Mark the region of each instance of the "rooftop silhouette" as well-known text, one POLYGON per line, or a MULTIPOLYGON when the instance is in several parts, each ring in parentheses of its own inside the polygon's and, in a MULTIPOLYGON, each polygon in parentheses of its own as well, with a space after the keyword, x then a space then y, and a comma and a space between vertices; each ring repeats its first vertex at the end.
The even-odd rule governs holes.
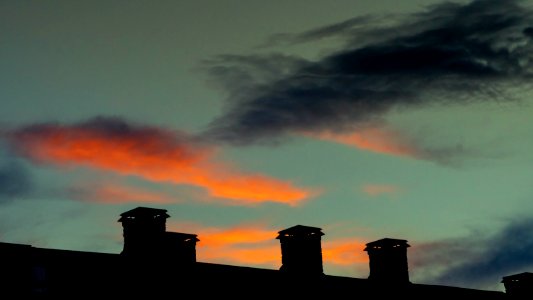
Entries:
POLYGON ((121 214, 119 220, 123 225, 124 248, 120 254, 100 253, 40 248, 22 244, 0 243, 0 256, 2 260, 0 279, 4 293, 18 297, 76 297, 97 296, 136 297, 147 294, 152 298, 161 296, 197 294, 200 298, 207 297, 241 299, 257 297, 288 298, 319 297, 328 298, 343 297, 355 293, 359 297, 378 297, 386 296, 419 298, 452 297, 471 299, 531 299, 533 295, 533 273, 523 273, 503 277, 506 292, 492 291, 445 286, 410 283, 407 256, 408 240, 386 238, 367 243, 364 251, 368 252, 370 271, 368 278, 354 278, 323 274, 321 240, 322 228, 298 225, 279 231, 277 238, 281 246, 281 267, 276 270, 197 262, 196 257, 196 244, 199 240, 196 234, 166 231, 167 210, 143 207, 138 207, 121 214))

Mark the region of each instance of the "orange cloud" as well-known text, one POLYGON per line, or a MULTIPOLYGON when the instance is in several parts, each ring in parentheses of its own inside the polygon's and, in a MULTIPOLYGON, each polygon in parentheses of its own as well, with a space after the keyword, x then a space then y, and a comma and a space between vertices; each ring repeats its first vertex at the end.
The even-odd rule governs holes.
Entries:
MULTIPOLYGON (((275 239, 279 230, 271 230, 260 224, 243 224, 229 228, 203 227, 197 224, 175 223, 169 223, 169 230, 181 231, 185 230, 191 233, 198 234, 200 241, 197 247, 197 256, 199 261, 203 261, 237 265, 253 265, 278 269, 281 265, 281 251, 279 240, 275 239)), ((355 238, 339 238, 322 242, 322 251, 324 268, 339 266, 343 267, 350 266, 350 267, 363 264, 365 269, 368 262, 367 254, 363 251, 365 243, 355 238)))
POLYGON ((238 227, 226 229, 209 229, 204 232, 204 236, 202 239, 203 245, 213 247, 222 246, 230 244, 250 244, 266 242, 276 238, 276 232, 271 230, 266 230, 262 228, 243 226, 242 227, 238 227))
POLYGON ((258 174, 248 174, 237 171, 229 165, 214 161, 215 149, 200 143, 183 133, 150 127, 133 126, 119 120, 98 118, 88 122, 69 126, 44 124, 36 125, 20 129, 10 133, 9 138, 19 153, 35 162, 64 166, 82 166, 115 172, 119 174, 138 176, 151 181, 190 185, 205 188, 210 196, 235 200, 242 204, 253 204, 268 201, 296 205, 312 195, 312 191, 294 186, 291 182, 284 181, 258 174))
POLYGON ((329 241, 325 241, 322 248, 323 260, 325 264, 345 265, 364 264, 368 264, 368 258, 367 254, 363 250, 367 244, 356 239, 346 238, 329 241))
POLYGON ((324 131, 317 133, 306 133, 306 135, 323 140, 330 141, 343 144, 367 151, 398 156, 420 158, 424 156, 419 149, 409 143, 406 138, 402 137, 399 133, 383 128, 364 128, 356 132, 344 133, 338 133, 330 131, 324 131))
POLYGON ((362 186, 362 191, 366 194, 370 196, 374 197, 386 194, 392 195, 400 193, 402 190, 398 187, 393 185, 377 184, 366 184, 362 186))
POLYGON ((281 261, 281 251, 279 245, 279 241, 275 239, 277 232, 276 230, 270 230, 260 225, 254 224, 244 224, 229 228, 202 227, 196 224, 185 224, 171 223, 167 226, 170 230, 181 231, 184 229, 198 235, 200 241, 197 247, 197 256, 199 261, 203 261, 239 265, 254 265, 273 268, 279 268, 281 261))

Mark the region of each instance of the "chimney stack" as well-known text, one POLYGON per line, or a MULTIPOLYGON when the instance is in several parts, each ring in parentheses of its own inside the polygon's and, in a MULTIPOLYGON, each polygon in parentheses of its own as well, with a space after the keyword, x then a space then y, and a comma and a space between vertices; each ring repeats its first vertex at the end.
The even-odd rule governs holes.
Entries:
POLYGON ((369 258, 370 272, 369 279, 375 282, 398 285, 409 283, 408 265, 407 258, 407 248, 410 247, 405 240, 385 238, 367 244, 364 250, 368 252, 369 258))
POLYGON ((518 299, 533 299, 533 273, 526 272, 522 273, 503 277, 502 283, 504 283, 505 289, 507 294, 513 298, 518 299))
POLYGON ((280 270, 289 274, 296 274, 310 276, 319 275, 323 275, 321 243, 321 236, 325 234, 319 228, 300 225, 297 225, 290 228, 277 232, 280 234, 275 238, 280 240, 282 256, 282 265, 280 270))
POLYGON ((123 228, 124 246, 121 254, 128 257, 159 259, 158 258, 166 259, 170 262, 183 263, 192 263, 196 262, 196 251, 195 247, 198 240, 197 235, 191 234, 166 231, 166 220, 169 216, 166 209, 159 209, 143 207, 138 207, 121 214, 118 222, 122 223, 123 228))
POLYGON ((196 250, 195 248, 196 244, 199 240, 195 234, 191 234, 174 232, 166 232, 165 235, 163 256, 171 258, 174 262, 185 263, 192 263, 196 262, 196 250))
POLYGON ((123 229, 124 245, 122 254, 128 256, 141 256, 159 254, 163 247, 163 242, 166 229, 166 220, 169 216, 167 210, 142 207, 138 207, 123 213, 118 221, 122 223, 123 229))

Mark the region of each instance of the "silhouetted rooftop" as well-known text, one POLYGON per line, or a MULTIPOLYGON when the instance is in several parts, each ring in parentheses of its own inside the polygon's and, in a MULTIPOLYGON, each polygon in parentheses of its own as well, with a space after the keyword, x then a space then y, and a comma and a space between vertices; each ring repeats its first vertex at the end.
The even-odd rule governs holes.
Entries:
POLYGON ((145 218, 153 218, 159 216, 163 216, 167 218, 171 216, 167 214, 167 209, 159 209, 144 207, 138 207, 120 214, 121 218, 117 221, 121 223, 124 219, 145 218))
POLYGON ((324 235, 321 228, 307 226, 301 225, 297 225, 280 231, 278 233, 279 235, 275 238, 278 239, 288 236, 305 236, 317 234, 320 236, 324 235))
POLYGON ((379 248, 384 247, 388 248, 401 246, 404 247, 411 247, 409 246, 411 245, 407 244, 407 240, 395 239, 388 238, 384 238, 379 240, 372 242, 366 244, 366 249, 365 247, 364 251, 368 251, 370 249, 377 247, 379 248))
POLYGON ((513 281, 531 281, 533 284, 533 273, 527 272, 523 272, 525 273, 521 273, 503 277, 502 283, 513 281))

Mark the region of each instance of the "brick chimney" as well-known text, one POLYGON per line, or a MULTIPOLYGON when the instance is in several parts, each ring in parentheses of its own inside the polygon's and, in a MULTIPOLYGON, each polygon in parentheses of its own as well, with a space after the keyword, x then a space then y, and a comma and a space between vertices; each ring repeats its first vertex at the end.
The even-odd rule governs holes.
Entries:
POLYGON ((504 283, 505 289, 507 294, 513 298, 518 299, 533 299, 533 273, 526 272, 522 273, 503 277, 502 283, 504 283))
POLYGON ((323 274, 321 243, 321 236, 324 235, 320 228, 299 225, 277 232, 280 234, 276 238, 280 240, 282 257, 282 265, 280 270, 289 274, 296 274, 313 276, 323 274))
POLYGON ((369 258, 370 272, 369 279, 375 282, 398 285, 409 283, 408 265, 407 256, 407 248, 410 247, 405 240, 385 238, 367 244, 364 250, 368 252, 369 258))

